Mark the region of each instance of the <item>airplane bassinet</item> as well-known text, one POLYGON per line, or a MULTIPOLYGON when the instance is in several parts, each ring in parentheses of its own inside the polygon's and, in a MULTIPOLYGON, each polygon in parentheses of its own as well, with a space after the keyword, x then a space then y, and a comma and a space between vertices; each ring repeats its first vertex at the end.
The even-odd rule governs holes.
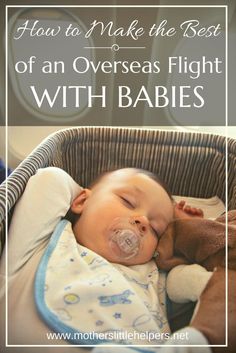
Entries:
POLYGON ((199 133, 192 133, 147 129, 96 127, 82 127, 62 130, 51 135, 46 139, 23 161, 0 187, 0 219, 1 251, 3 248, 5 236, 6 200, 9 220, 15 204, 22 194, 29 178, 40 168, 55 166, 63 169, 82 185, 87 186, 100 172, 122 167, 137 167, 149 170, 159 175, 169 186, 173 194, 187 196, 207 198, 216 195, 225 202, 227 197, 229 209, 236 208, 236 140, 228 139, 226 148, 226 139, 222 136, 199 133), (226 149, 227 147, 228 172, 228 190, 226 194, 226 149))

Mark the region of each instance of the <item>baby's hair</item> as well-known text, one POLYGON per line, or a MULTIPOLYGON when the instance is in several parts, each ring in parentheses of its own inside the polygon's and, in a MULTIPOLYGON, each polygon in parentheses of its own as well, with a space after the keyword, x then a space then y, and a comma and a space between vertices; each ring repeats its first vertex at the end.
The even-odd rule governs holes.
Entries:
POLYGON ((137 173, 141 173, 148 176, 149 178, 153 180, 163 188, 166 192, 171 200, 172 202, 173 200, 173 198, 169 188, 165 182, 158 176, 152 172, 144 169, 135 168, 137 171, 137 173))
MULTIPOLYGON (((129 168, 132 169, 138 173, 143 174, 147 176, 161 186, 166 192, 171 200, 172 202, 173 200, 173 198, 169 189, 169 188, 165 182, 158 176, 152 172, 144 169, 138 168, 129 168)), ((104 177, 117 170, 119 169, 113 169, 102 173, 96 178, 93 181, 89 186, 90 189, 94 188, 104 177)), ((119 168, 122 169, 128 169, 126 168, 119 168)))

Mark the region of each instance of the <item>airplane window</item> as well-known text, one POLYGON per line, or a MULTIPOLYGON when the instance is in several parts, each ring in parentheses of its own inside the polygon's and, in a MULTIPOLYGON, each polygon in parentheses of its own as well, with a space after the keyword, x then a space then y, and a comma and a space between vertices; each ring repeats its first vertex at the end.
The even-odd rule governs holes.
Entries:
POLYGON ((76 74, 73 68, 73 60, 78 57, 86 57, 88 61, 92 60, 94 55, 92 50, 87 50, 86 47, 93 47, 92 38, 87 38, 82 34, 86 32, 85 25, 77 18, 68 11, 59 8, 45 9, 36 8, 34 9, 23 9, 11 18, 9 25, 10 40, 8 44, 9 48, 10 77, 13 89, 16 96, 21 103, 32 115, 48 121, 63 124, 63 119, 67 123, 81 117, 88 110, 88 95, 82 92, 80 94, 80 101, 75 104, 76 88, 70 88, 65 95, 65 90, 70 86, 95 86, 95 74, 88 70, 82 74, 76 74), (60 28, 59 34, 54 37, 40 36, 30 35, 38 30, 40 34, 40 28, 54 30, 54 34, 60 28), (65 32, 69 25, 81 32, 81 36, 66 37, 65 32), (46 89, 51 99, 46 99, 46 94, 46 89))
POLYGON ((197 87, 192 102, 196 105, 196 109, 191 109, 191 117, 189 117, 189 110, 168 106, 166 110, 168 117, 173 124, 182 125, 195 125, 199 127, 206 125, 224 125, 225 121, 225 80, 224 69, 225 47, 225 36, 223 35, 217 39, 217 46, 214 40, 209 43, 209 40, 201 38, 190 41, 182 38, 172 54, 173 60, 172 59, 173 69, 169 74, 167 80, 167 88, 176 87, 183 85, 186 89, 185 94, 190 94, 187 91, 188 87, 197 87), (204 88, 202 102, 199 104, 198 98, 196 98, 201 91, 196 91, 202 87, 204 88), (182 73, 179 73, 175 68, 177 64, 182 73), (205 103, 203 100, 205 96, 205 103))

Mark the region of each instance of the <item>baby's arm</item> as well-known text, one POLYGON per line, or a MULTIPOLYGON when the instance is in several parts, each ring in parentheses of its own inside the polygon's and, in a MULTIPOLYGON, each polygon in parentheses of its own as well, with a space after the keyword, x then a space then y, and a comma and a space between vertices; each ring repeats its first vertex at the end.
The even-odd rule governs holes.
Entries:
POLYGON ((9 230, 8 243, 9 274, 13 274, 26 263, 39 246, 49 238, 55 227, 60 220, 67 212, 74 198, 79 192, 81 188, 66 172, 61 169, 53 167, 43 169, 39 169, 35 175, 30 178, 23 194, 16 205, 9 230))
POLYGON ((180 303, 185 303, 191 301, 196 301, 198 300, 206 285, 213 273, 208 271, 203 267, 197 264, 191 265, 179 265, 173 268, 169 273, 167 277, 167 293, 170 299, 175 302, 180 303))

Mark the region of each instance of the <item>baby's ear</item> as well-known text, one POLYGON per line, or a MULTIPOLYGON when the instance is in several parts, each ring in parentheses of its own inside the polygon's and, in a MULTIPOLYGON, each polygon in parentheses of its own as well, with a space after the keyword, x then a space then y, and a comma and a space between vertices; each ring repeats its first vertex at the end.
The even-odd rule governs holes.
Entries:
POLYGON ((91 193, 91 190, 89 189, 83 189, 79 195, 73 200, 71 207, 72 212, 77 214, 81 214, 83 210, 85 202, 89 197, 91 193))

